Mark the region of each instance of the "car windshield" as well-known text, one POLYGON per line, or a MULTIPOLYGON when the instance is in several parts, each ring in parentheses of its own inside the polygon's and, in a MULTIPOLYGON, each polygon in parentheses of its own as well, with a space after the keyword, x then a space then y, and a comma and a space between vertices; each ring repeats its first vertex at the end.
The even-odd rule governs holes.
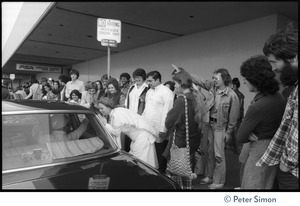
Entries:
POLYGON ((38 114, 6 115, 2 115, 2 164, 3 170, 18 169, 36 166, 41 166, 54 163, 60 163, 78 161, 83 158, 87 158, 111 153, 118 148, 102 127, 95 115, 91 114, 57 113, 52 114, 38 114))

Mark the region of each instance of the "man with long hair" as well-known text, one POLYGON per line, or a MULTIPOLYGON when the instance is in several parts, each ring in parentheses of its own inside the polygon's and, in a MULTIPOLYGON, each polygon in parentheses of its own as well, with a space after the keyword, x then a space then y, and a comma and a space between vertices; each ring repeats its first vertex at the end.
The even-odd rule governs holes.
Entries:
MULTIPOLYGON (((267 150, 262 157, 256 164, 258 166, 265 164, 269 166, 278 165, 279 163, 279 168, 277 172, 277 177, 279 189, 299 189, 298 141, 298 80, 295 83, 295 88, 289 96, 283 117, 280 125, 272 140, 269 145, 267 150)), ((263 52, 267 57, 272 66, 274 71, 281 72, 287 68, 294 70, 297 75, 298 71, 298 31, 293 28, 292 24, 288 24, 285 30, 281 30, 269 37, 263 48, 263 52)))

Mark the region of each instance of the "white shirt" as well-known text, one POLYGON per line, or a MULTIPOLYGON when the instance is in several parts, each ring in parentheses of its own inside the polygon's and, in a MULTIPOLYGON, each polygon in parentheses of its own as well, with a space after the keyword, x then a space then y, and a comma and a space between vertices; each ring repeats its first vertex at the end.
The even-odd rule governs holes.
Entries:
POLYGON ((32 95, 32 99, 38 99, 37 96, 38 95, 37 92, 38 88, 43 86, 41 85, 40 85, 37 83, 33 83, 30 87, 30 92, 25 98, 25 99, 29 99, 32 95))
MULTIPOLYGON (((113 109, 110 114, 110 123, 114 130, 118 132, 127 132, 130 130, 144 130, 151 134, 153 137, 149 140, 152 144, 155 140, 155 136, 158 136, 158 134, 154 129, 148 119, 138 114, 133 112, 126 108, 119 107, 114 109, 113 109)), ((129 136, 134 140, 135 140, 136 136, 129 136)))
POLYGON ((70 94, 72 90, 76 89, 81 93, 83 93, 85 90, 85 86, 83 81, 76 79, 74 82, 72 81, 67 82, 66 87, 65 95, 68 99, 70 98, 70 94))
POLYGON ((165 122, 167 114, 169 111, 173 106, 174 95, 172 91, 168 88, 162 84, 161 84, 154 88, 149 89, 146 95, 146 102, 144 111, 142 115, 144 116, 153 123, 153 128, 159 132, 166 132, 167 130, 165 126, 165 122))
POLYGON ((158 168, 158 163, 155 148, 154 142, 156 141, 156 136, 155 131, 151 124, 151 122, 144 117, 126 108, 119 107, 112 110, 110 114, 110 123, 105 125, 109 131, 115 135, 117 135, 121 132, 129 136, 132 141, 130 147, 130 151, 129 153, 146 162, 154 167, 158 168))
POLYGON ((14 93, 16 94, 20 94, 23 98, 24 99, 27 95, 25 91, 23 90, 19 90, 14 93))
POLYGON ((126 98, 125 103, 125 107, 127 108, 127 100, 129 97, 129 105, 128 109, 136 113, 138 113, 138 111, 139 99, 141 94, 144 90, 144 89, 148 87, 147 83, 145 82, 138 88, 136 84, 135 83, 134 87, 126 98))

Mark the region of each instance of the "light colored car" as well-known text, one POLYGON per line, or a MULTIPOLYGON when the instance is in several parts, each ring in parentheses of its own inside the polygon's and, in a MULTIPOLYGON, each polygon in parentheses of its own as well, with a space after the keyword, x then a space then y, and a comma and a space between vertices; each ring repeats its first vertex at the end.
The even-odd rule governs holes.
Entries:
POLYGON ((95 113, 90 110, 79 105, 69 105, 68 103, 18 99, 12 100, 2 101, 2 190, 17 189, 36 189, 41 190, 46 189, 65 190, 144 190, 179 190, 180 186, 154 168, 124 151, 119 148, 114 140, 106 130, 100 119, 95 113))

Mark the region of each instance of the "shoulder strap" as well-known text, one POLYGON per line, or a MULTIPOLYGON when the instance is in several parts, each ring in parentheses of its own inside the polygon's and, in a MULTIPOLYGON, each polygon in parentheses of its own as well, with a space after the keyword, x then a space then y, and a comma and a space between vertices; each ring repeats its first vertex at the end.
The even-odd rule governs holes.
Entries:
MULTIPOLYGON (((190 150, 189 143, 189 133, 188 118, 188 108, 186 96, 182 94, 177 95, 179 96, 183 96, 185 101, 185 122, 186 128, 185 126, 186 130, 186 146, 188 153, 188 157, 189 155, 189 148, 190 150)), ((173 140, 172 144, 175 144, 175 139, 176 129, 175 127, 173 136, 173 140)))
POLYGON ((188 152, 189 150, 189 133, 188 118, 188 108, 187 99, 185 95, 183 95, 185 102, 185 117, 186 133, 186 145, 188 152))

